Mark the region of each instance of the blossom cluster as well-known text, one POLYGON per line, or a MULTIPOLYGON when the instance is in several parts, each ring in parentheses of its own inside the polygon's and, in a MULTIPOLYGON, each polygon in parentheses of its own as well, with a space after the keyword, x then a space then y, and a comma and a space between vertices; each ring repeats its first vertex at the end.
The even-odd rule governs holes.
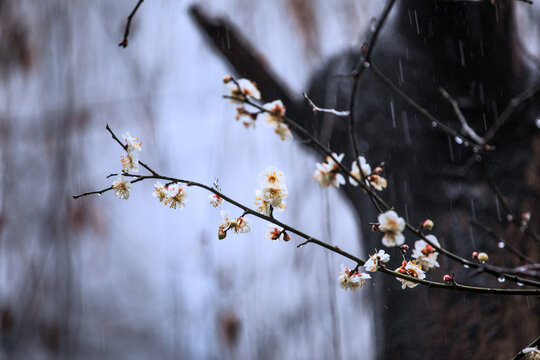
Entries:
MULTIPOLYGON (((396 269, 395 271, 400 273, 406 275, 419 279, 424 279, 426 276, 424 271, 423 271, 421 266, 414 261, 408 261, 403 260, 402 266, 396 269)), ((408 280, 400 278, 396 279, 402 283, 402 289, 405 289, 407 287, 412 288, 418 285, 418 283, 408 280)))
POLYGON ((390 255, 388 254, 383 250, 379 250, 379 252, 374 254, 370 256, 363 266, 366 271, 370 272, 374 272, 384 263, 388 262, 390 259, 390 255))
POLYGON ((152 196, 156 198, 160 201, 174 209, 178 208, 182 209, 185 208, 185 200, 188 196, 187 192, 181 184, 176 183, 168 185, 164 185, 158 181, 154 185, 154 190, 152 196))
POLYGON ((243 216, 235 218, 231 218, 228 212, 223 210, 220 212, 222 219, 222 221, 218 228, 218 237, 220 240, 226 238, 227 231, 231 230, 235 233, 248 233, 251 229, 251 220, 243 216))
POLYGON ((372 277, 368 274, 359 272, 357 270, 353 272, 346 267, 342 263, 341 267, 341 271, 338 277, 340 287, 345 290, 349 289, 355 291, 361 287, 366 284, 365 279, 369 279, 372 277))
POLYGON ((257 205, 257 211, 267 216, 271 216, 273 209, 278 208, 285 211, 286 205, 285 199, 288 195, 288 191, 285 182, 285 177, 282 172, 273 167, 267 167, 263 173, 259 174, 259 178, 260 188, 255 191, 256 200, 254 205, 257 205))
MULTIPOLYGON (((138 172, 139 168, 138 152, 142 150, 141 143, 138 138, 134 137, 127 131, 123 136, 125 143, 126 155, 121 155, 122 169, 124 173, 134 172, 138 172)), ((112 188, 116 197, 126 200, 129 198, 131 187, 130 181, 123 175, 118 175, 112 184, 112 188)))
POLYGON ((138 138, 132 137, 130 133, 128 131, 122 135, 126 144, 125 146, 126 150, 126 155, 121 156, 122 168, 125 173, 131 172, 138 172, 139 168, 138 153, 143 149, 141 148, 142 142, 137 142, 138 138))
POLYGON ((255 84, 249 80, 245 79, 234 80, 231 76, 226 76, 222 79, 226 85, 227 91, 227 95, 233 103, 240 104, 237 108, 236 120, 241 121, 246 128, 255 127, 256 120, 260 116, 264 122, 271 126, 276 134, 283 140, 292 140, 293 136, 288 125, 284 119, 287 110, 281 100, 277 100, 263 105, 261 110, 251 111, 245 108, 245 104, 252 99, 257 100, 261 100, 261 95, 255 84))
POLYGON ((377 167, 372 171, 369 164, 363 156, 358 156, 358 163, 355 159, 352 164, 351 175, 352 175, 349 179, 350 183, 354 186, 358 186, 358 182, 364 178, 366 183, 367 184, 372 186, 375 190, 380 191, 384 190, 387 186, 387 181, 381 174, 383 170, 380 166, 377 167))
POLYGON ((316 170, 313 177, 318 183, 320 187, 325 188, 332 186, 339 188, 340 185, 344 185, 346 183, 344 177, 339 173, 340 169, 339 165, 344 157, 343 153, 339 155, 332 153, 332 156, 326 156, 326 163, 316 163, 316 170))

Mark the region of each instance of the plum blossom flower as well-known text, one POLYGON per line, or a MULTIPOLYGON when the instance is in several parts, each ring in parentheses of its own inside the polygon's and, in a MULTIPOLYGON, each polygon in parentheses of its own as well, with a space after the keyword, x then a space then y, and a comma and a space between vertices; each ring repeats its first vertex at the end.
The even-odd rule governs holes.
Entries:
POLYGON ((168 194, 167 187, 162 184, 161 182, 157 181, 156 182, 154 185, 155 188, 152 194, 153 197, 157 198, 161 202, 165 201, 168 196, 168 194))
POLYGON ((359 288, 366 284, 365 279, 369 279, 372 277, 368 274, 355 271, 354 273, 350 273, 353 272, 347 268, 342 263, 341 267, 341 271, 339 274, 338 279, 340 287, 345 290, 349 289, 355 292, 359 288))
POLYGON ((384 190, 387 186, 387 180, 383 177, 377 174, 372 174, 367 177, 367 179, 371 185, 375 190, 380 191, 384 190))
MULTIPOLYGON (((425 274, 421 266, 414 261, 409 261, 407 262, 404 260, 401 267, 397 268, 396 271, 409 276, 420 279, 425 279, 425 274)), ((405 279, 395 278, 402 283, 402 289, 405 289, 406 287, 413 288, 419 284, 405 279)))
MULTIPOLYGON (((439 267, 439 263, 437 261, 438 252, 429 244, 423 240, 417 240, 415 243, 415 247, 412 253, 412 258, 415 258, 418 264, 426 271, 432 268, 439 267)), ((428 235, 425 237, 438 247, 441 247, 437 239, 434 235, 428 235)))
POLYGON ((384 246, 390 247, 399 246, 404 243, 405 239, 402 233, 405 228, 406 223, 404 219, 398 216, 396 212, 392 210, 390 210, 378 216, 379 229, 385 233, 382 242, 384 246))
POLYGON ((210 204, 214 207, 221 207, 223 202, 223 197, 222 199, 219 195, 213 194, 209 196, 210 204))
POLYGON ((270 201, 266 200, 263 195, 262 191, 258 188, 255 192, 256 198, 255 205, 257 205, 257 209, 256 210, 266 216, 270 216, 271 212, 271 210, 270 201))
POLYGON ((274 132, 279 136, 282 141, 290 141, 294 138, 287 124, 283 123, 278 125, 274 128, 274 132))
POLYGON ((179 184, 175 183, 167 187, 167 196, 164 203, 174 209, 178 207, 181 209, 185 208, 185 200, 188 196, 188 195, 184 188, 179 184))
POLYGON ((259 174, 258 177, 259 183, 263 186, 267 184, 276 185, 281 185, 279 184, 285 185, 285 181, 286 179, 283 173, 279 170, 272 166, 267 166, 264 171, 259 174))
POLYGON ((136 137, 132 137, 128 130, 123 135, 123 137, 126 143, 127 147, 126 151, 129 153, 135 151, 139 151, 143 150, 141 149, 142 142, 137 142, 138 138, 136 137))
POLYGON ((263 108, 268 111, 261 114, 261 118, 267 123, 271 125, 272 127, 276 127, 283 123, 283 116, 285 116, 286 109, 281 100, 276 100, 272 102, 264 104, 263 108))
POLYGON ((247 130, 250 126, 251 127, 255 128, 255 126, 257 118, 257 113, 253 113, 248 111, 242 106, 236 109, 237 111, 236 118, 235 116, 236 121, 242 120, 242 123, 247 130))
MULTIPOLYGON (((224 78, 224 82, 226 83, 227 91, 227 95, 237 98, 240 100, 244 98, 244 96, 254 98, 252 99, 260 100, 261 96, 259 91, 254 83, 249 80, 245 79, 241 79, 237 80, 238 85, 230 78, 224 78)), ((232 102, 238 103, 239 101, 231 99, 232 102)))
POLYGON ((288 241, 290 240, 290 236, 281 228, 275 225, 271 224, 269 224, 268 226, 267 224, 268 231, 266 235, 265 234, 265 239, 272 240, 279 240, 288 241))
POLYGON ((123 175, 118 175, 116 180, 112 183, 112 188, 114 191, 115 196, 121 199, 127 200, 129 197, 130 193, 129 193, 132 185, 131 184, 123 175))
POLYGON ((371 168, 364 157, 363 156, 359 156, 358 158, 358 162, 353 160, 351 172, 352 177, 349 177, 349 180, 352 186, 358 186, 358 181, 360 181, 362 177, 360 173, 360 169, 362 172, 363 176, 367 178, 367 176, 371 174, 371 168), (358 164, 359 162, 360 166, 358 164))
POLYGON ((288 191, 285 184, 285 177, 282 172, 272 167, 267 167, 263 173, 259 174, 259 181, 262 187, 255 192, 256 198, 255 204, 258 205, 257 211, 269 216, 271 213, 272 208, 278 208, 284 210, 286 207, 285 199, 288 195, 288 191))
POLYGON ((390 259, 390 255, 388 254, 383 250, 379 250, 379 252, 370 256, 363 266, 365 270, 369 272, 373 272, 377 271, 378 268, 381 263, 385 263, 389 261, 390 259))
POLYGON ((220 213, 222 218, 222 222, 219 226, 218 230, 218 234, 221 233, 226 233, 229 229, 236 233, 248 233, 251 229, 251 220, 247 218, 241 217, 235 218, 231 218, 228 212, 222 210, 220 213))
POLYGON ((345 180, 343 176, 339 173, 339 167, 338 163, 340 163, 344 156, 344 154, 338 155, 332 152, 332 156, 337 160, 337 164, 332 157, 328 156, 326 158, 327 163, 317 163, 316 166, 317 168, 313 176, 314 179, 318 181, 319 186, 323 188, 329 187, 331 185, 339 189, 340 184, 345 184, 345 180))
POLYGON ((125 155, 121 156, 122 168, 123 172, 138 172, 139 168, 138 156, 136 152, 134 151, 130 151, 132 152, 129 152, 125 155))

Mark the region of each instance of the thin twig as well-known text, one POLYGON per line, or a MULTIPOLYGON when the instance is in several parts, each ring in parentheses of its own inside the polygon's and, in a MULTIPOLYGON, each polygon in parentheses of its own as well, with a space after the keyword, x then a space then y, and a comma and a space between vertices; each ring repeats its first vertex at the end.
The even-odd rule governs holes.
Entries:
POLYGON ((439 87, 439 91, 443 96, 452 106, 457 117, 461 124, 462 128, 462 132, 478 145, 481 145, 485 143, 484 139, 477 134, 469 125, 458 104, 442 87, 439 87))
POLYGON ((309 103, 313 109, 314 112, 321 112, 330 113, 340 117, 344 117, 349 116, 350 112, 348 111, 338 111, 334 109, 321 108, 315 105, 305 92, 303 94, 304 97, 309 103))
POLYGON ((526 90, 511 100, 508 105, 499 117, 493 126, 492 126, 484 137, 484 143, 486 144, 491 141, 498 131, 512 116, 515 110, 530 100, 532 100, 540 91, 540 82, 534 86, 526 90))
POLYGON ((130 31, 131 23, 134 16, 137 11, 142 3, 145 1, 143 0, 139 0, 134 8, 130 14, 127 18, 127 23, 124 31, 124 35, 123 40, 117 45, 124 48, 128 47, 128 38, 130 31))
MULTIPOLYGON (((353 153, 355 161, 359 161, 359 152, 356 135, 356 125, 355 112, 356 96, 360 83, 360 81, 365 69, 365 65, 371 61, 371 55, 377 41, 379 34, 382 29, 395 2, 395 0, 388 0, 371 36, 367 41, 367 43, 363 49, 365 50, 365 54, 361 56, 357 65, 352 74, 353 78, 353 82, 349 96, 348 107, 349 111, 349 134, 353 149, 353 153)), ((370 193, 368 193, 370 199, 379 213, 383 211, 370 193)), ((366 183, 365 175, 360 171, 361 182, 366 183)), ((371 187, 368 182, 368 187, 371 187)))
MULTIPOLYGON (((416 110, 423 115, 430 121, 439 129, 447 134, 452 136, 455 138, 461 139, 463 143, 470 143, 470 141, 466 139, 460 134, 454 130, 444 124, 439 120, 432 115, 429 111, 421 106, 401 90, 372 64, 369 68, 370 68, 376 76, 380 79, 391 89, 410 105, 416 110)), ((482 147, 472 143, 472 148, 478 151, 482 150, 482 147)))
POLYGON ((493 229, 486 226, 477 222, 478 221, 471 220, 470 223, 474 226, 485 231, 498 243, 504 244, 504 248, 508 250, 515 255, 520 259, 529 263, 535 263, 535 261, 525 255, 506 241, 496 233, 493 229))

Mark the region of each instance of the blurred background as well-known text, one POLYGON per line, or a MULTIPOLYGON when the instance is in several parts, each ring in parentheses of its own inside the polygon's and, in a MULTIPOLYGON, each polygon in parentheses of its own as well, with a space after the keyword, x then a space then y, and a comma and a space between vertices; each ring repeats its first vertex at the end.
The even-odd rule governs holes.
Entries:
MULTIPOLYGON (((220 213, 209 205, 206 191, 191 187, 185 210, 171 210, 152 198, 153 182, 135 183, 129 201, 118 200, 112 193, 73 200, 72 195, 108 187, 112 181, 105 176, 121 170, 120 156, 124 153, 105 130, 106 123, 119 135, 128 130, 144 143, 140 159, 162 174, 212 184, 217 178, 224 193, 248 205, 253 205, 258 174, 271 164, 285 173, 289 193, 286 212, 277 212, 277 217, 308 233, 365 257, 366 253, 360 246, 356 215, 335 189, 321 190, 311 178, 318 159, 296 143, 284 143, 264 124, 248 130, 234 120, 235 106, 220 97, 225 92, 221 79, 231 71, 207 44, 187 14, 192 1, 145 1, 134 18, 127 49, 118 47, 128 16, 137 0, 99 1, 56 1, 0 0, 0 301, 1 359, 234 359, 238 358, 285 359, 374 358, 373 320, 366 299, 376 278, 357 293, 344 292, 338 285, 339 265, 355 265, 312 245, 296 249, 297 237, 288 243, 265 240, 265 223, 255 219, 250 234, 230 235, 223 241, 216 240, 220 213)), ((246 36, 293 93, 300 95, 307 87, 309 76, 330 56, 363 43, 365 31, 384 5, 380 1, 340 0, 285 0, 271 1, 212 0, 196 2, 211 14, 227 17, 246 36)), ((527 35, 525 46, 532 55, 539 53, 539 32, 529 11, 520 9, 527 35)), ((241 212, 225 204, 233 216, 241 212)))

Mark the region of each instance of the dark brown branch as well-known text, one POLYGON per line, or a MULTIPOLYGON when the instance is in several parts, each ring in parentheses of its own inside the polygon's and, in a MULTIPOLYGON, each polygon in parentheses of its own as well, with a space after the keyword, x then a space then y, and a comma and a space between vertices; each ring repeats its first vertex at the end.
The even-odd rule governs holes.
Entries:
MULTIPOLYGON (((378 21, 373 32, 367 42, 365 49, 365 54, 361 56, 356 68, 352 73, 353 81, 348 103, 349 119, 349 128, 350 140, 352 144, 354 157, 355 161, 359 161, 359 151, 356 137, 355 114, 356 95, 359 87, 361 78, 367 65, 371 60, 371 55, 376 43, 379 34, 383 27, 390 12, 396 0, 388 0, 383 11, 381 16, 378 21)), ((380 214, 382 211, 380 207, 372 196, 369 195, 370 199, 380 214)), ((365 176, 362 171, 359 171, 362 182, 366 182, 365 176)))
POLYGON ((540 83, 526 90, 511 100, 508 105, 499 117, 495 123, 490 129, 484 137, 484 144, 485 144, 491 141, 498 131, 506 122, 512 118, 512 116, 517 109, 529 101, 533 100, 540 92, 540 83))
POLYGON ((486 226, 475 221, 470 221, 471 225, 472 225, 487 232, 496 242, 504 244, 505 249, 514 254, 520 259, 529 263, 535 263, 535 261, 525 255, 506 241, 501 237, 492 229, 486 226))
POLYGON ((457 117, 461 124, 463 134, 471 139, 471 141, 476 143, 477 145, 481 145, 485 143, 484 139, 477 134, 469 125, 458 104, 443 88, 439 87, 439 91, 447 101, 451 104, 457 117))
POLYGON ((141 5, 144 1, 145 0, 138 0, 137 4, 136 5, 130 14, 127 18, 127 23, 124 31, 124 35, 123 40, 117 45, 124 48, 128 47, 128 38, 133 17, 141 5))

